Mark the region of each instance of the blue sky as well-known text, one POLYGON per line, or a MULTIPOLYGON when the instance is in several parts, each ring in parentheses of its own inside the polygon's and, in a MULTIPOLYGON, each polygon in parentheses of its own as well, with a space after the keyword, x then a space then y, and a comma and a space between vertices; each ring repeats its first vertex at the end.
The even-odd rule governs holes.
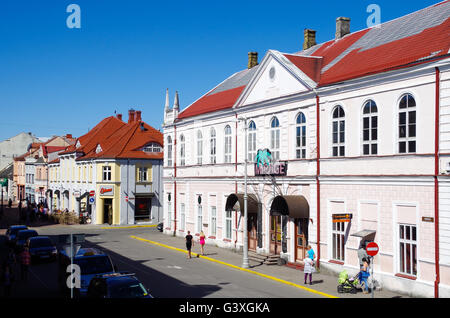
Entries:
POLYGON ((230 75, 246 68, 248 51, 258 51, 260 60, 269 48, 291 53, 302 50, 304 28, 316 29, 318 44, 334 38, 336 17, 342 16, 351 17, 351 32, 366 29, 367 7, 373 3, 381 7, 381 22, 385 22, 441 1, 431 0, 388 1, 384 0, 321 1, 242 1, 186 0, 182 1, 118 0, 2 0, 0 4, 0 141, 22 132, 31 132, 39 137, 71 133, 78 138, 104 118, 120 112, 127 121, 129 108, 142 111, 143 120, 157 129, 161 129, 166 88, 169 88, 171 103, 176 89, 179 93, 181 110, 230 75), (77 3, 81 9, 81 29, 69 29, 66 24, 68 4, 77 3))

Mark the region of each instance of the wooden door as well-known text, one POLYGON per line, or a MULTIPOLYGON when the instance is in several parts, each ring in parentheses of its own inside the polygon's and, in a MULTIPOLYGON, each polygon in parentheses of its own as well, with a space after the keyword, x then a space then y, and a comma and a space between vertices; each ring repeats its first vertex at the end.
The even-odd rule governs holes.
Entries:
POLYGON ((308 243, 308 228, 307 230, 308 223, 308 219, 295 219, 295 256, 296 262, 302 261, 305 257, 306 253, 306 247, 308 243))
POLYGON ((281 251, 281 241, 282 235, 281 216, 271 216, 270 240, 270 253, 278 255, 281 251))
POLYGON ((248 217, 248 246, 249 250, 256 251, 257 247, 257 214, 249 214, 248 217))

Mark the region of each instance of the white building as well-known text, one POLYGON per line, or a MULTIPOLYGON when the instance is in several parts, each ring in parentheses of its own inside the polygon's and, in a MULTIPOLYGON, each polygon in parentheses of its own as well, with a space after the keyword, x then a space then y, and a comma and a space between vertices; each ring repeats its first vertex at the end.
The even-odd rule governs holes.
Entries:
POLYGON ((165 149, 164 187, 165 233, 184 236, 188 229, 195 234, 204 231, 210 244, 231 248, 243 248, 242 201, 244 190, 245 158, 249 159, 248 171, 249 211, 248 225, 249 249, 259 253, 280 255, 289 265, 301 266, 306 244, 312 245, 323 269, 338 272, 344 269, 355 272, 359 270, 358 249, 363 232, 366 240, 375 240, 381 248, 374 262, 375 277, 383 287, 421 297, 450 297, 450 192, 448 185, 450 168, 450 39, 448 33, 450 26, 450 1, 438 4, 385 23, 378 27, 347 34, 349 19, 338 17, 336 38, 321 44, 315 44, 315 31, 305 30, 305 50, 290 54, 270 49, 256 66, 255 53, 249 53, 249 68, 234 74, 180 112, 177 98, 171 110, 166 102, 164 131, 165 149), (262 149, 269 149, 274 163, 278 162, 287 165, 287 173, 275 176, 255 175, 254 158, 262 149), (249 149, 245 153, 246 138, 249 149))

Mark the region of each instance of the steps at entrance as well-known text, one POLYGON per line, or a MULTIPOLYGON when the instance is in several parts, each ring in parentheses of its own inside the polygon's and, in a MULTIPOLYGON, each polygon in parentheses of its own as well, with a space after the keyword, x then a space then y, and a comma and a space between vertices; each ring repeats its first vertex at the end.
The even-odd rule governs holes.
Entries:
POLYGON ((268 256, 264 262, 264 264, 269 265, 281 265, 280 260, 281 262, 281 259, 279 255, 268 255, 268 256))
POLYGON ((269 265, 282 265, 280 262, 281 260, 279 255, 260 254, 253 251, 248 251, 248 256, 249 260, 262 264, 269 265))

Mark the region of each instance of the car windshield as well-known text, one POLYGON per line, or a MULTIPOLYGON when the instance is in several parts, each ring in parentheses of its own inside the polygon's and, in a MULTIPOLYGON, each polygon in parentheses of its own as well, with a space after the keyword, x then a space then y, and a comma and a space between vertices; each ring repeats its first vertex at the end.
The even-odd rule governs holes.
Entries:
POLYGON ((23 232, 18 234, 18 238, 22 240, 22 239, 26 239, 30 237, 36 236, 38 235, 34 232, 23 232))
POLYGON ((82 275, 91 274, 97 274, 104 273, 113 272, 113 267, 110 260, 107 256, 97 256, 93 257, 85 257, 75 260, 74 263, 80 266, 81 272, 82 275))
POLYGON ((32 248, 36 248, 45 247, 54 246, 49 238, 43 238, 41 239, 34 239, 30 241, 30 247, 32 248))
POLYGON ((129 281, 130 282, 124 282, 124 283, 111 286, 110 293, 111 298, 135 298, 147 296, 148 294, 145 288, 141 283, 137 282, 133 282, 129 281))

